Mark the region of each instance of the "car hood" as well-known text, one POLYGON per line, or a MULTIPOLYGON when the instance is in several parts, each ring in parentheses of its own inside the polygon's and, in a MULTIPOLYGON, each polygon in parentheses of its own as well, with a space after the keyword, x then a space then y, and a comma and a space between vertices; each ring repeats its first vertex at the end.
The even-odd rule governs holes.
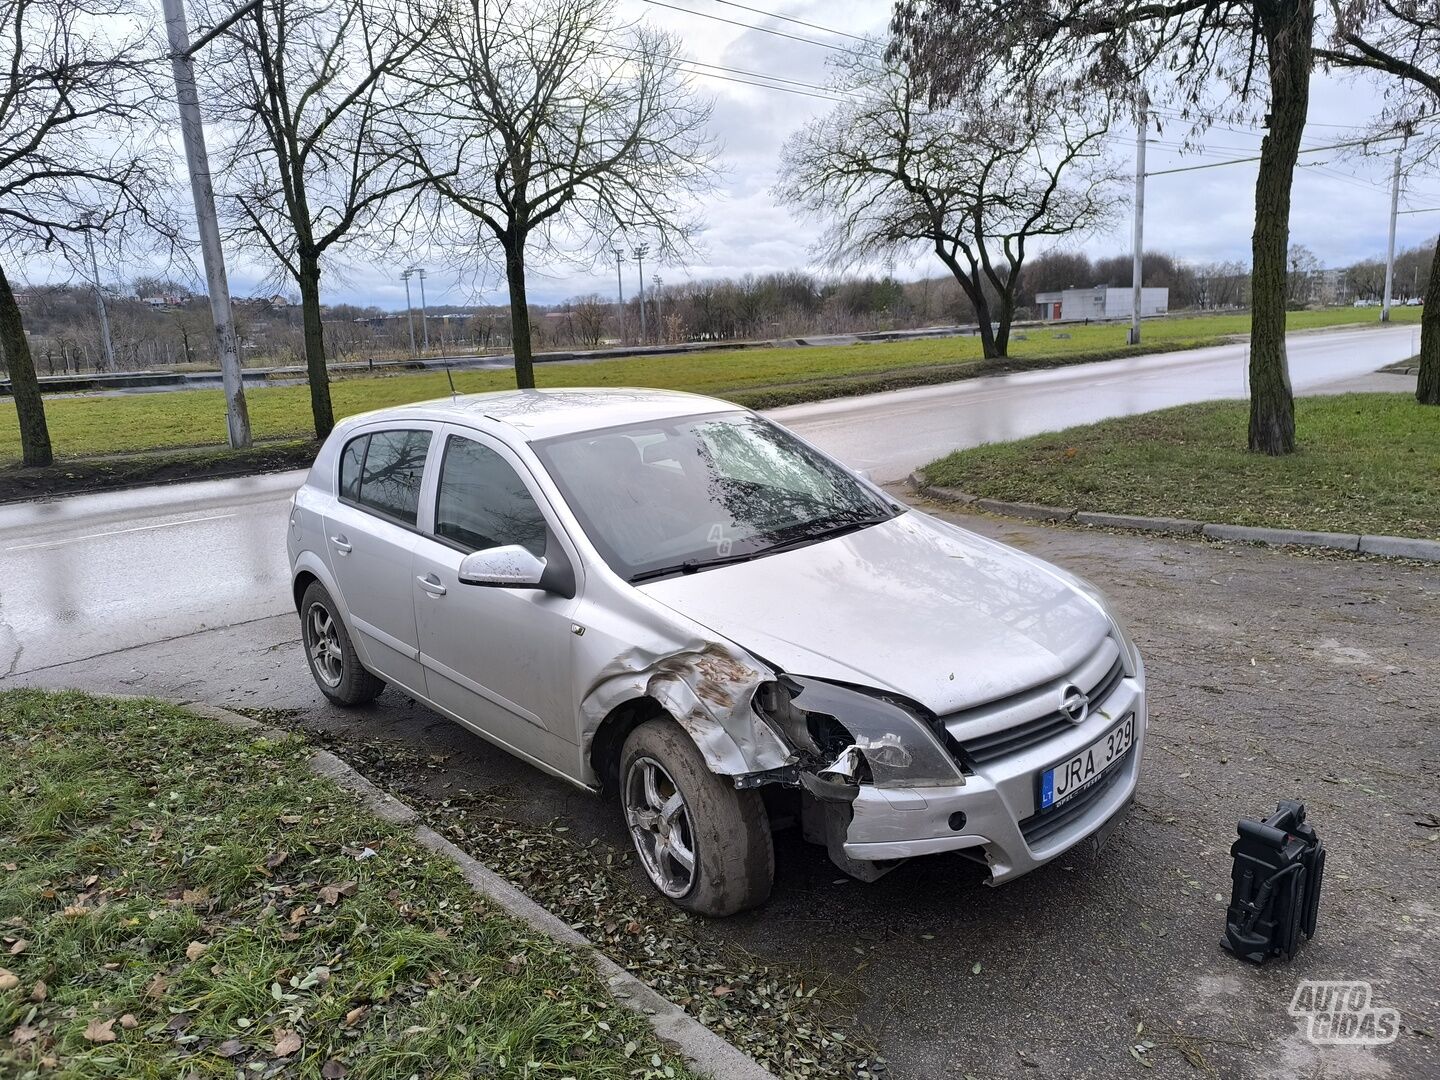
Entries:
POLYGON ((875 687, 903 695, 942 715, 1004 697, 1063 676, 1091 655, 1111 629, 1108 617, 1061 572, 1030 556, 913 511, 848 535, 750 561, 639 585, 647 595, 789 673, 875 687))

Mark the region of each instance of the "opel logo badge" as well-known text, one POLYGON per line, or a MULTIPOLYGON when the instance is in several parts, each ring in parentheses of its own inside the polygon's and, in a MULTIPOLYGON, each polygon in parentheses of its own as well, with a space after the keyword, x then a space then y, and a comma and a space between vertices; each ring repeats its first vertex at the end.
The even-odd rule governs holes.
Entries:
POLYGON ((1077 687, 1072 684, 1062 688, 1060 710, 1065 717, 1075 724, 1080 724, 1088 717, 1090 698, 1077 687))

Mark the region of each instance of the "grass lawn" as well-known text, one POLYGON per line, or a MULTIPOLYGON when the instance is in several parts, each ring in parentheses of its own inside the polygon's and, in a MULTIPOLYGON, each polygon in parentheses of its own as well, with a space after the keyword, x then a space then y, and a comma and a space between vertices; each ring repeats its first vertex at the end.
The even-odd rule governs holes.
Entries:
POLYGON ((20 691, 0 694, 0 1075, 10 1077, 361 1077, 462 1076, 634 1078, 690 1076, 637 1015, 616 1005, 591 967, 570 951, 499 915, 476 898, 454 867, 360 810, 351 797, 307 770, 303 741, 260 741, 161 704, 20 691))
POLYGON ((956 452, 925 467, 930 482, 992 498, 1076 507, 1094 511, 1177 517, 1222 523, 1430 538, 1440 537, 1440 409, 1419 405, 1410 395, 1377 393, 1296 399, 1299 452, 1277 459, 1245 451, 1248 404, 1234 401, 1190 405, 1103 422, 1021 440, 956 452))
MULTIPOLYGON (((807 348, 766 348, 624 359, 582 364, 552 363, 537 365, 537 382, 542 386, 652 386, 710 394, 761 407, 873 391, 907 383, 947 381, 983 371, 978 337, 807 348)), ((55 451, 62 458, 177 447, 224 445, 225 436, 223 395, 217 389, 115 396, 58 397, 47 400, 46 409, 55 451)), ((1026 330, 1011 346, 1014 359, 1050 363, 1082 357, 1102 358, 1142 351, 1209 344, 1224 336, 1248 332, 1248 314, 1155 319, 1145 325, 1145 348, 1126 347, 1127 326, 1114 325, 1026 330)), ((446 395, 450 389, 444 371, 427 373, 338 379, 331 385, 336 416, 446 395)), ((304 436, 312 430, 308 387, 247 388, 253 430, 258 439, 304 436)), ((1291 328, 1301 329, 1377 319, 1369 310, 1338 309, 1291 313, 1291 328)), ((466 393, 514 387, 510 371, 466 371, 453 374, 457 388, 466 393)), ((12 404, 0 404, 0 464, 18 460, 20 443, 12 404)), ((1398 308, 1396 320, 1418 321, 1418 309, 1398 308)))

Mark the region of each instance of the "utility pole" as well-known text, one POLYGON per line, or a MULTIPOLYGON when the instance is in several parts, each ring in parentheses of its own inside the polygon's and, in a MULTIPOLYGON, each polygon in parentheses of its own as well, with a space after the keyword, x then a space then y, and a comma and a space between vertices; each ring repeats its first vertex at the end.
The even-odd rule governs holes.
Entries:
POLYGON ((1148 104, 1146 93, 1142 89, 1138 103, 1133 238, 1132 298, 1132 324, 1129 335, 1129 344, 1138 345, 1141 339, 1142 284, 1143 280, 1143 232, 1146 144, 1148 124, 1147 112, 1148 104))
POLYGON ((423 349, 428 353, 428 318, 424 284, 427 272, 425 268, 413 267, 408 271, 418 275, 421 300, 422 328, 422 335, 423 349))
POLYGON ((641 243, 634 251, 639 271, 638 279, 639 299, 640 344, 646 344, 647 340, 643 269, 643 258, 648 252, 648 244, 641 243))
POLYGON ((1392 186, 1392 193, 1384 290, 1380 319, 1383 324, 1390 321, 1391 298, 1393 282, 1396 227, 1401 178, 1401 152, 1397 151, 1395 155, 1392 186))
POLYGON ((656 313, 657 333, 657 341, 663 344, 665 336, 663 313, 663 300, 661 290, 664 281, 656 273, 653 277, 653 283, 657 309, 656 313))
POLYGON ((116 370, 115 356, 108 317, 108 313, 101 285, 93 238, 93 215, 85 214, 84 221, 86 227, 84 231, 101 328, 102 345, 107 369, 112 372, 116 370))
POLYGON ((625 332, 625 311, 623 291, 623 263, 625 256, 624 250, 617 246, 611 249, 617 260, 617 294, 618 300, 620 344, 624 346, 626 337, 625 332))
POLYGON ((193 52, 213 38, 215 34, 255 6, 253 1, 192 47, 182 0, 162 0, 181 127, 189 174, 227 408, 228 443, 233 450, 252 446, 251 428, 244 393, 239 344, 233 320, 231 300, 216 213, 214 195, 192 61, 193 52))
POLYGON ((410 349, 413 355, 416 350, 413 317, 413 309, 409 281, 414 272, 413 268, 404 270, 400 275, 405 284, 407 303, 407 319, 409 331, 410 349))

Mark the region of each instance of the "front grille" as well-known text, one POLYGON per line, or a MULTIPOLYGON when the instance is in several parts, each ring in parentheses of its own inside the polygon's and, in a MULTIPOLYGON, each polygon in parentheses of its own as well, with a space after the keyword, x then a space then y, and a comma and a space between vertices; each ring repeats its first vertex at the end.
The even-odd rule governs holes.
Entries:
MULTIPOLYGON (((973 766, 980 766, 1019 752, 1073 728, 1073 722, 1057 708, 1046 714, 991 733, 957 740, 967 762, 973 766)), ((1089 695, 1092 712, 1111 694, 1124 675, 1122 660, 1118 655, 1113 663, 1091 687, 1080 687, 1089 695)))
POLYGON ((1127 772, 1129 757, 1135 752, 1133 747, 1120 760, 1107 769, 1097 783, 1057 809, 1033 815, 1020 823, 1020 828, 1026 842, 1032 849, 1083 815, 1101 799, 1122 777, 1127 772))

